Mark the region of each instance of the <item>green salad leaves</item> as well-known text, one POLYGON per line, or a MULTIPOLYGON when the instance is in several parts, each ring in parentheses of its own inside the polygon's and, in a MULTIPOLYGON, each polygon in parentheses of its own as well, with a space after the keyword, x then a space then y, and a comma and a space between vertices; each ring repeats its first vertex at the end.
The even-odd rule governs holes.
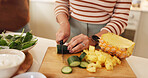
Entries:
POLYGON ((4 33, 3 32, 1 36, 0 34, 0 49, 4 49, 3 46, 6 46, 10 49, 15 49, 22 50, 28 48, 32 46, 36 43, 38 39, 33 37, 33 35, 29 32, 27 32, 24 36, 23 34, 24 30, 23 30, 21 35, 7 35, 4 33))

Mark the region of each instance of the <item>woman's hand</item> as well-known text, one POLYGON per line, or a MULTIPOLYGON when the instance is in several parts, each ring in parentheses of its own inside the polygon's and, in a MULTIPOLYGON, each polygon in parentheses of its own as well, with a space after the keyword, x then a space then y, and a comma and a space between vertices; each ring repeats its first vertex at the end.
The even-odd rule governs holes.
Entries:
POLYGON ((63 14, 59 14, 57 17, 57 20, 60 25, 60 27, 56 34, 56 40, 57 44, 60 44, 60 42, 62 39, 64 43, 67 41, 70 35, 70 26, 67 15, 62 13, 63 14))
POLYGON ((67 44, 69 52, 72 53, 76 53, 83 50, 84 49, 88 48, 90 44, 91 45, 95 45, 95 44, 92 40, 92 39, 87 36, 83 34, 80 34, 80 35, 73 37, 69 43, 67 44))
POLYGON ((60 25, 60 27, 56 34, 56 40, 57 44, 60 44, 60 42, 62 39, 64 43, 67 41, 70 35, 70 25, 68 24, 64 24, 60 25))

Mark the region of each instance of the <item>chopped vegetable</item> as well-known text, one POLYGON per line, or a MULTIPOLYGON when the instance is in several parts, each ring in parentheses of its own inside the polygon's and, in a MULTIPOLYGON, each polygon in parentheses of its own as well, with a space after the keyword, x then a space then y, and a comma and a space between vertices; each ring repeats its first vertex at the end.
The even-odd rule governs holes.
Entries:
POLYGON ((63 46, 63 54, 69 54, 69 50, 67 50, 67 46, 65 45, 61 45, 57 45, 57 52, 58 54, 62 54, 62 46, 63 46))
POLYGON ((82 61, 86 55, 86 53, 84 51, 80 56, 80 61, 82 61))
POLYGON ((69 65, 72 66, 79 66, 80 64, 80 60, 78 56, 72 56, 67 59, 69 65))
POLYGON ((61 71, 63 74, 68 74, 72 73, 72 68, 68 66, 64 66, 61 71))
POLYGON ((82 61, 80 64, 80 68, 86 68, 88 66, 88 62, 82 61))

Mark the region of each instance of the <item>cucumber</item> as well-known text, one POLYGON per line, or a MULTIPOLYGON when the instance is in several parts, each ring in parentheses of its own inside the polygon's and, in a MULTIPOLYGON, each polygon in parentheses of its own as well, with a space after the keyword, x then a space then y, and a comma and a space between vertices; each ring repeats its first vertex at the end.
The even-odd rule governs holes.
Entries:
POLYGON ((61 45, 57 45, 57 52, 58 54, 62 54, 62 46, 63 46, 63 54, 69 54, 69 50, 67 50, 67 46, 65 45, 61 45))
POLYGON ((82 68, 86 68, 88 66, 88 62, 83 61, 81 62, 79 67, 82 68))
POLYGON ((68 74, 72 73, 72 68, 68 66, 64 66, 61 71, 63 74, 68 74))
POLYGON ((82 61, 86 55, 86 53, 84 51, 80 56, 80 61, 82 61))
POLYGON ((69 66, 76 67, 74 66, 79 66, 80 64, 80 60, 78 56, 72 56, 67 59, 69 66))

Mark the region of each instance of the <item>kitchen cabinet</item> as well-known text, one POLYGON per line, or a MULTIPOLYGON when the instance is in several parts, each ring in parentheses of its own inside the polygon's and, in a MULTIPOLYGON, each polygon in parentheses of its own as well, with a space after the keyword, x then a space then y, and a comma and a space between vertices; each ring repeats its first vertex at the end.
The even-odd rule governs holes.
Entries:
POLYGON ((148 12, 142 12, 141 14, 140 23, 137 29, 136 36, 135 34, 135 39, 136 45, 135 46, 134 55, 143 57, 148 58, 148 12))
POLYGON ((128 25, 125 30, 123 34, 120 36, 122 36, 133 41, 135 41, 135 35, 138 25, 139 27, 139 22, 141 14, 141 11, 135 11, 131 10, 129 14, 128 21, 128 25))

